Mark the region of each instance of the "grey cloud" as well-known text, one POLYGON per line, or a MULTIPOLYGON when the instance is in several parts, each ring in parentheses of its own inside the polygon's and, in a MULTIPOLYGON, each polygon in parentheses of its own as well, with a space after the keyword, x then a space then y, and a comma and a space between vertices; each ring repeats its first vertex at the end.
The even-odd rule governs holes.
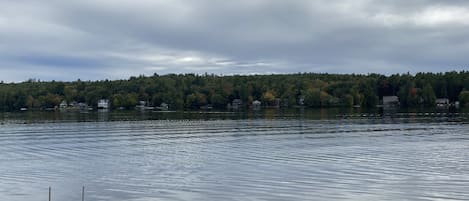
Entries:
POLYGON ((468 70, 466 56, 469 51, 469 25, 463 18, 469 15, 469 1, 439 1, 435 0, 397 1, 356 0, 352 1, 301 0, 283 1, 255 0, 225 1, 143 0, 139 1, 123 0, 114 1, 106 0, 59 1, 53 0, 39 3, 31 0, 19 1, 4 1, 0 3, 0 60, 1 79, 15 81, 25 80, 30 77, 21 77, 20 71, 37 72, 38 78, 71 80, 79 78, 88 79, 125 78, 132 75, 160 73, 182 73, 186 72, 228 74, 317 72, 348 73, 396 73, 430 71, 468 70), (73 74, 48 75, 38 71, 48 69, 77 72, 73 74), (18 75, 13 80, 7 73, 18 75))

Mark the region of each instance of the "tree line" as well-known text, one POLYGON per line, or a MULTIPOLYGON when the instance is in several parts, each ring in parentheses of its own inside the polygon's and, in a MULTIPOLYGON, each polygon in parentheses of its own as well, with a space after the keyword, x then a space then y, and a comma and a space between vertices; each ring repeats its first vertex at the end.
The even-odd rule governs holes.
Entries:
POLYGON ((436 98, 448 98, 451 102, 460 101, 462 105, 469 106, 469 70, 459 72, 403 74, 396 74, 388 76, 377 74, 346 74, 308 73, 261 75, 244 75, 222 76, 210 74, 175 74, 132 77, 126 80, 76 81, 69 82, 29 80, 21 83, 0 83, 0 107, 4 111, 15 111, 21 108, 36 109, 54 108, 62 102, 83 102, 95 108, 99 99, 109 99, 112 108, 131 109, 141 101, 146 101, 149 105, 158 106, 165 102, 174 110, 198 109, 208 104, 217 109, 223 109, 235 99, 239 99, 248 106, 255 100, 260 100, 265 107, 280 102, 282 106, 289 107, 301 104, 307 107, 350 107, 354 106, 369 107, 376 107, 380 102, 383 96, 399 96, 400 107, 434 107, 436 98))

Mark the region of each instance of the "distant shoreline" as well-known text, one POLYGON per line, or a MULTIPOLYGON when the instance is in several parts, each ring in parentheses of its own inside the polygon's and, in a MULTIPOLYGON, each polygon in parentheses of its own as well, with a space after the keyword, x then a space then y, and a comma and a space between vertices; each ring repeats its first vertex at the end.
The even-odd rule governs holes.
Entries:
POLYGON ((221 110, 225 109, 236 110, 246 110, 266 108, 292 108, 296 107, 317 108, 350 108, 359 107, 364 108, 387 107, 412 108, 461 108, 469 105, 469 71, 442 73, 395 74, 388 76, 377 74, 344 74, 310 73, 258 75, 240 75, 220 76, 216 75, 176 74, 131 77, 127 80, 81 81, 65 82, 30 80, 20 83, 0 83, 0 111, 53 110, 95 110, 101 107, 117 110, 132 110, 136 108, 143 110, 179 110, 221 110))

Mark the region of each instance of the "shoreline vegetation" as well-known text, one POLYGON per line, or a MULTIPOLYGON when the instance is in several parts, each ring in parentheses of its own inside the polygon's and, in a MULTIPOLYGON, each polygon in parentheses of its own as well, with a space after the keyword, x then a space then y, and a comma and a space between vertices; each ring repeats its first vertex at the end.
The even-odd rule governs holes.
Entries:
POLYGON ((19 83, 0 83, 0 109, 4 112, 8 111, 78 109, 94 110, 101 107, 100 102, 107 101, 105 107, 114 110, 132 110, 136 108, 144 110, 214 110, 227 109, 234 110, 243 109, 304 107, 309 108, 348 108, 359 107, 364 108, 387 107, 386 101, 394 101, 391 106, 403 108, 462 107, 469 107, 469 71, 440 73, 395 74, 388 76, 377 74, 325 74, 309 73, 287 74, 257 75, 244 75, 222 76, 210 74, 199 75, 195 74, 175 74, 131 77, 126 80, 77 81, 67 82, 30 80, 19 83))

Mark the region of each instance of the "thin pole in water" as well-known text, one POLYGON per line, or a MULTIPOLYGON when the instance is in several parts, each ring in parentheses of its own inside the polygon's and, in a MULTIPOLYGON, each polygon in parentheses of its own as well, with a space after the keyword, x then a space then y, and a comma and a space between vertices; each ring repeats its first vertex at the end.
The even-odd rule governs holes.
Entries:
POLYGON ((47 200, 51 201, 51 187, 49 187, 49 199, 47 200))
POLYGON ((85 186, 83 186, 82 189, 82 201, 84 201, 85 190, 85 186))

